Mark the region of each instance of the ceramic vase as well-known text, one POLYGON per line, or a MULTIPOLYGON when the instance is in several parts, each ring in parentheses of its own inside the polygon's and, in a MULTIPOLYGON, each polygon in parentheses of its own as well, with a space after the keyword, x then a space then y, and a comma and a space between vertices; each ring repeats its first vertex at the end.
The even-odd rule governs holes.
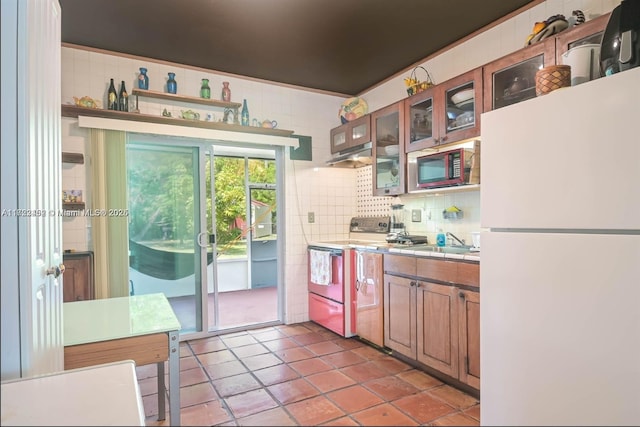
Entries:
POLYGON ((226 102, 230 102, 231 100, 231 92, 229 86, 229 82, 223 82, 222 95, 222 100, 226 102))
POLYGON ((175 79, 175 73, 169 71, 168 75, 169 77, 167 81, 167 92, 172 94, 176 94, 177 92, 177 83, 175 79))
POLYGON ((143 67, 140 68, 140 73, 138 77, 138 88, 144 90, 148 90, 149 86, 149 78, 147 74, 147 69, 143 67))

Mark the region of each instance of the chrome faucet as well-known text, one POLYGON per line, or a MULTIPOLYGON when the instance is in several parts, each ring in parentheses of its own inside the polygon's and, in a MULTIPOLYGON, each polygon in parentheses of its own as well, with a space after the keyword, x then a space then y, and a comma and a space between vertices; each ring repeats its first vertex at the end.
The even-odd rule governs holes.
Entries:
POLYGON ((446 232, 446 236, 449 237, 450 241, 452 242, 452 246, 453 246, 453 242, 454 240, 458 242, 462 247, 463 245, 464 247, 465 243, 464 239, 460 239, 452 233, 450 232, 446 232))

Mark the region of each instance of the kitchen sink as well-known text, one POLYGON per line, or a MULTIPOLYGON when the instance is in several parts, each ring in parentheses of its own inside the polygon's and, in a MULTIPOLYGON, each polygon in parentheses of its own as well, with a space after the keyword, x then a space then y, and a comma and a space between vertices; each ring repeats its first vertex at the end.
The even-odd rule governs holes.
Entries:
POLYGON ((445 253, 461 254, 465 254, 471 252, 472 246, 447 246, 441 247, 434 245, 412 245, 410 249, 417 251, 427 251, 445 253))

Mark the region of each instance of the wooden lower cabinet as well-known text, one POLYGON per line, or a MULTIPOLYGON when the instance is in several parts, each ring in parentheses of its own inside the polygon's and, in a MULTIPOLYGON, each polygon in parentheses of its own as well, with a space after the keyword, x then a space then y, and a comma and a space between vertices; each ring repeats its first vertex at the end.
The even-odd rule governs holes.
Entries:
POLYGON ((457 295, 456 288, 427 282, 417 281, 417 360, 452 377, 457 378, 459 361, 458 348, 458 316, 457 295))
POLYGON ((416 332, 417 328, 416 305, 416 294, 415 281, 405 278, 384 274, 384 342, 385 346, 406 356, 416 359, 417 355, 416 332))
POLYGON ((75 253, 64 254, 63 261, 65 268, 62 278, 63 282, 63 301, 67 302, 87 300, 91 300, 95 298, 94 293, 94 271, 93 252, 73 252, 75 253))
POLYGON ((460 345, 459 352, 459 379, 463 382, 477 389, 480 389, 480 300, 478 292, 463 290, 457 290, 459 299, 458 321, 459 331, 459 341, 460 345))
POLYGON ((389 348, 479 390, 480 380, 479 292, 462 288, 465 282, 479 283, 479 265, 398 255, 385 255, 384 264, 384 345, 389 348), (433 275, 444 281, 449 276, 452 280, 451 284, 436 283, 433 279, 423 278, 422 275, 433 275), (397 276, 393 273, 405 275, 409 272, 416 272, 421 275, 413 278, 397 276), (463 282, 456 286, 456 280, 463 282), (416 259, 418 264, 417 271, 415 267, 416 259))

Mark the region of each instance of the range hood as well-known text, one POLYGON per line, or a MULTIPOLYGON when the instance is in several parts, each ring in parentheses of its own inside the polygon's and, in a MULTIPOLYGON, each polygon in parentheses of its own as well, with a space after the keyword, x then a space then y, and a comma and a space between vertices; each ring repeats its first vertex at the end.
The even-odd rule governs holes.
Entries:
POLYGON ((348 149, 335 154, 330 160, 326 162, 327 166, 350 168, 356 168, 366 166, 372 164, 372 143, 368 141, 367 143, 352 147, 348 149))

